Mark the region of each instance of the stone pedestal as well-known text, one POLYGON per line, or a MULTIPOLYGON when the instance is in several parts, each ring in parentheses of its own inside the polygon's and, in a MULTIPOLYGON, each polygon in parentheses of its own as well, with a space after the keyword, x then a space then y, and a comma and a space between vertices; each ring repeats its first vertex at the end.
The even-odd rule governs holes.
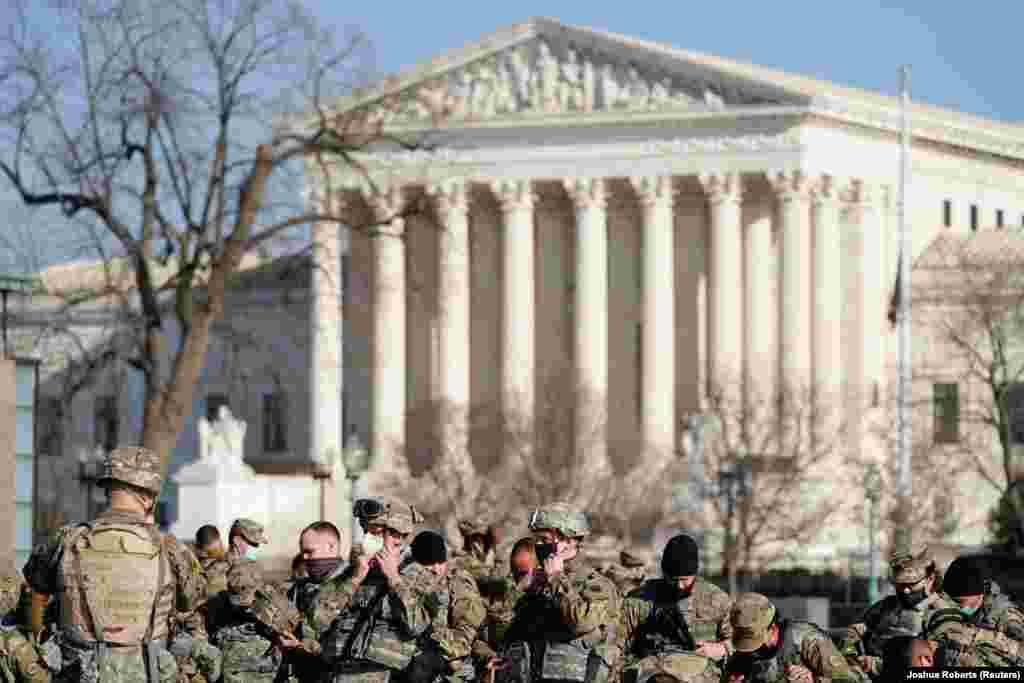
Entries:
POLYGON ((228 532, 233 521, 240 517, 247 517, 264 525, 270 543, 260 550, 260 559, 269 565, 285 565, 298 550, 298 539, 302 529, 319 518, 319 483, 309 476, 258 476, 243 460, 243 445, 247 423, 233 418, 228 407, 221 407, 218 419, 212 423, 203 418, 199 418, 200 458, 180 470, 173 478, 179 487, 178 519, 170 530, 183 541, 192 541, 199 526, 212 523, 219 529, 226 546, 228 532))

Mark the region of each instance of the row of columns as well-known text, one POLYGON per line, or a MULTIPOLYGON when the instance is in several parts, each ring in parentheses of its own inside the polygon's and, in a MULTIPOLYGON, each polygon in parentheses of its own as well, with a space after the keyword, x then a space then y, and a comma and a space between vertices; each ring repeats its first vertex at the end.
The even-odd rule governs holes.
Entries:
MULTIPOLYGON (((842 252, 838 188, 830 176, 810 177, 799 171, 766 173, 778 199, 778 211, 749 216, 744 240, 743 181, 737 172, 699 175, 710 207, 710 298, 709 381, 733 386, 740 379, 767 396, 781 383, 839 393, 842 376, 843 287, 840 278, 842 252), (773 216, 777 216, 781 273, 778 309, 772 309, 770 292, 773 216), (778 311, 779 344, 773 359, 772 316, 778 311)), ((641 380, 642 436, 648 448, 669 451, 675 442, 675 343, 673 178, 667 175, 629 178, 642 210, 643 327, 641 380)), ((379 455, 404 444, 406 350, 403 194, 398 187, 369 197, 379 223, 376 240, 372 450, 379 455)), ((606 187, 603 178, 572 178, 563 183, 576 209, 575 376, 579 390, 578 427, 604 422, 608 384, 608 288, 606 187)), ((533 416, 535 304, 534 245, 534 192, 529 179, 506 179, 490 184, 502 214, 503 311, 501 372, 503 408, 507 415, 533 416)), ((435 396, 444 406, 466 407, 470 398, 469 192, 464 181, 449 181, 427 189, 435 199, 440 220, 438 366, 435 396)), ((881 234, 877 211, 866 208, 862 217, 862 333, 877 336, 874 312, 881 313, 877 283, 870 282, 881 234)), ((444 415, 447 446, 464 453, 468 431, 464 409, 444 415)), ((591 462, 604 462, 604 439, 599 434, 596 443, 581 444, 591 462)), ((866 185, 854 182, 851 195, 856 202, 866 200, 866 185)), ((871 359, 865 357, 863 371, 871 372, 871 359)))

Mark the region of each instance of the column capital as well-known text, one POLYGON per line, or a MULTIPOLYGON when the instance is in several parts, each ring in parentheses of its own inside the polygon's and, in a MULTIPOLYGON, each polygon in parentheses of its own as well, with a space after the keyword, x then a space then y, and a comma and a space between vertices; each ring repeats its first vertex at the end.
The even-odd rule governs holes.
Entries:
POLYGON ((443 215, 452 212, 467 212, 469 207, 469 193, 468 183, 460 179, 451 179, 428 186, 427 192, 435 201, 438 209, 443 215))
POLYGON ((787 201, 798 199, 808 199, 812 188, 814 184, 809 176, 803 170, 790 170, 777 169, 766 172, 767 179, 777 194, 780 200, 787 201))
POLYGON ((721 172, 700 174, 698 179, 704 190, 710 203, 715 204, 727 202, 740 203, 742 196, 742 185, 740 174, 735 172, 721 172))
POLYGON ((563 185, 574 204, 578 208, 606 208, 606 190, 603 178, 574 177, 563 179, 563 185))
POLYGON ((532 187, 532 181, 528 179, 503 179, 491 182, 491 189, 498 201, 503 212, 525 209, 532 209, 535 204, 536 197, 532 187))
POLYGON ((673 198, 674 190, 671 176, 663 175, 653 175, 649 176, 632 176, 629 180, 641 203, 646 206, 671 205, 673 198))
POLYGON ((880 207, 884 207, 888 206, 889 200, 889 186, 882 184, 869 182, 859 178, 850 181, 847 191, 847 197, 850 202, 863 206, 880 207))
POLYGON ((402 213, 406 206, 406 194, 403 187, 399 185, 390 185, 375 187, 365 187, 360 190, 364 199, 371 209, 374 221, 379 224, 390 224, 394 230, 401 230, 404 217, 402 213))
POLYGON ((843 189, 841 180, 830 174, 822 174, 815 179, 811 186, 811 193, 812 199, 815 205, 830 204, 835 202, 840 199, 843 189))

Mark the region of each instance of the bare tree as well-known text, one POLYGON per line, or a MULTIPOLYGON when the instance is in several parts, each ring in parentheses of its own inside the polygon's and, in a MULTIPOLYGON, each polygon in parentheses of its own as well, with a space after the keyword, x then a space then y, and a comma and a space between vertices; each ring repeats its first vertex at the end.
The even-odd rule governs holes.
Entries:
POLYGON ((1024 442, 1024 332, 1024 277, 1020 276, 1024 259, 1024 241, 1008 231, 988 231, 965 238, 946 235, 936 240, 916 263, 915 309, 928 338, 941 353, 931 354, 916 375, 949 395, 931 397, 918 408, 925 416, 932 414, 932 424, 925 424, 922 431, 932 451, 955 457, 974 479, 985 482, 1001 496, 1014 481, 1024 478, 1018 451, 1024 442))
POLYGON ((705 415, 711 428, 705 440, 704 475, 713 498, 706 510, 705 529, 721 530, 722 568, 734 587, 738 574, 784 559, 791 553, 816 541, 820 531, 850 512, 834 492, 849 489, 858 473, 844 448, 847 429, 838 405, 830 400, 816 400, 812 390, 788 390, 777 393, 774 400, 760 400, 753 388, 747 396, 724 385, 708 393, 705 415))
POLYGON ((674 483, 685 473, 682 461, 639 457, 639 442, 607 444, 607 461, 602 463, 589 456, 596 439, 604 438, 604 410, 588 410, 594 424, 580 424, 575 417, 579 405, 586 405, 572 381, 555 376, 537 386, 532 414, 505 414, 499 400, 472 406, 464 422, 469 452, 451 447, 452 440, 439 438, 441 433, 454 434, 442 415, 451 415, 451 407, 430 403, 410 412, 408 442, 417 444, 416 450, 409 450, 410 465, 404 477, 397 477, 389 484, 420 507, 438 525, 454 528, 456 518, 479 516, 506 527, 522 529, 531 508, 557 500, 574 503, 589 514, 596 533, 629 540, 642 530, 655 527, 669 516, 674 483), (521 456, 505 459, 510 451, 521 456))
POLYGON ((0 38, 0 117, 5 145, 0 170, 27 206, 58 209, 69 227, 87 235, 101 265, 89 283, 62 286, 49 292, 64 310, 85 305, 110 307, 131 335, 109 349, 145 377, 145 403, 141 443, 167 457, 189 413, 214 323, 223 317, 227 291, 249 255, 279 245, 305 244, 305 228, 317 221, 367 227, 366 214, 337 196, 318 195, 316 204, 299 198, 303 164, 324 179, 324 189, 338 173, 362 173, 354 157, 374 144, 412 146, 409 142, 385 136, 366 109, 338 113, 325 104, 354 91, 364 80, 365 39, 351 34, 340 47, 298 4, 283 0, 171 0, 162 4, 132 0, 63 0, 51 5, 9 4, 9 25, 0 38), (282 115, 303 112, 300 125, 282 125, 282 115))

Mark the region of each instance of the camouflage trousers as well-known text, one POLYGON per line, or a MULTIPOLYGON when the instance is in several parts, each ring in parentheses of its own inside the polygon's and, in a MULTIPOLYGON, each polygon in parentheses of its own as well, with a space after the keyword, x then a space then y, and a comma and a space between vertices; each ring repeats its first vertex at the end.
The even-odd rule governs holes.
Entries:
POLYGON ((687 653, 667 653, 649 656, 624 666, 622 676, 623 683, 645 683, 657 675, 667 675, 682 683, 719 683, 723 674, 711 659, 695 654, 687 653))
POLYGON ((329 674, 324 677, 328 683, 405 683, 404 673, 384 667, 378 664, 365 661, 357 661, 355 662, 338 662, 331 667, 329 674))
MULTIPOLYGON (((60 672, 52 679, 59 682, 108 683, 148 683, 147 668, 140 648, 108 648, 106 656, 98 657, 96 649, 85 649, 64 643, 61 647, 62 666, 60 672)), ((166 650, 160 650, 157 664, 159 683, 175 683, 177 678, 177 666, 173 655, 166 650)))

